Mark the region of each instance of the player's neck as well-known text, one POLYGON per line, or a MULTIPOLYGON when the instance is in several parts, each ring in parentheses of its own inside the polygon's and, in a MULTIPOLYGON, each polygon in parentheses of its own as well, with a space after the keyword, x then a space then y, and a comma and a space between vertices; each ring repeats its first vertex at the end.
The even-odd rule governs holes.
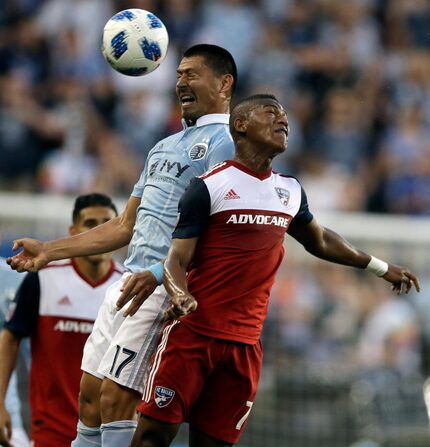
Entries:
POLYGON ((252 171, 260 174, 271 170, 272 166, 272 160, 258 155, 252 154, 236 154, 235 161, 243 165, 252 171))
POLYGON ((106 276, 111 268, 111 259, 109 258, 100 262, 93 262, 83 256, 82 258, 74 258, 74 262, 75 266, 79 271, 79 273, 91 282, 94 283, 98 282, 106 276))

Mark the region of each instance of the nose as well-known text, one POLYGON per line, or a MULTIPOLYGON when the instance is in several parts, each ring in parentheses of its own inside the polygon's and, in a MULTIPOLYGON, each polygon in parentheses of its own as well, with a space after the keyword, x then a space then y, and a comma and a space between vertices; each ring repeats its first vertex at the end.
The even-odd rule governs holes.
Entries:
POLYGON ((288 134, 289 132, 289 127, 288 120, 287 116, 285 112, 283 112, 278 115, 277 124, 282 126, 286 128, 287 132, 288 134))
POLYGON ((185 83, 186 77, 184 76, 178 76, 177 79, 176 84, 176 88, 178 89, 186 85, 186 81, 185 83))
POLYGON ((278 122, 283 125, 288 126, 288 120, 287 115, 285 111, 283 111, 279 113, 278 118, 278 122))

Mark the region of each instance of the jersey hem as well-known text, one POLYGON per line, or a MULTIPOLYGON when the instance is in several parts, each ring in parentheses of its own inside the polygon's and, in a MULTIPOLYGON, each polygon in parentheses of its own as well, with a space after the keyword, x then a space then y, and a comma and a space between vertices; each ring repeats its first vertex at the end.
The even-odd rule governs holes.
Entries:
POLYGON ((260 334, 257 338, 251 337, 247 337, 243 336, 241 337, 234 333, 215 331, 207 331, 201 330, 197 327, 195 325, 191 324, 184 319, 179 320, 189 329, 198 334, 209 338, 213 338, 221 340, 240 343, 248 345, 255 345, 260 340, 260 334))

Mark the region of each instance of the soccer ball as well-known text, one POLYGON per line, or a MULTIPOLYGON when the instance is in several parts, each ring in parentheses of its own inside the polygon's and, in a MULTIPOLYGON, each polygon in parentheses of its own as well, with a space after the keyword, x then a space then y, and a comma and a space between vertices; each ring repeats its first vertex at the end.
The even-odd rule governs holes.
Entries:
POLYGON ((167 53, 168 45, 168 34, 166 28, 159 18, 152 13, 141 9, 128 9, 119 12, 112 17, 106 24, 103 31, 102 42, 102 53, 107 62, 117 71, 123 74, 131 76, 141 76, 150 73, 160 66, 167 53))

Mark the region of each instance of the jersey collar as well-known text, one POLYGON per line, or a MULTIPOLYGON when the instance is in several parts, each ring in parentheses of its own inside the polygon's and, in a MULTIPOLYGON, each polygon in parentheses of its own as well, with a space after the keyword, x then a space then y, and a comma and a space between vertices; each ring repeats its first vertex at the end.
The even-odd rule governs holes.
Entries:
POLYGON ((260 180, 265 180, 271 177, 271 176, 273 172, 271 168, 267 171, 262 173, 258 173, 250 169, 239 162, 235 160, 227 160, 226 163, 231 165, 245 173, 254 177, 260 180))
POLYGON ((185 121, 186 120, 182 119, 182 124, 184 129, 186 129, 190 127, 200 127, 205 126, 211 124, 229 124, 229 119, 230 115, 228 114, 216 113, 215 114, 211 114, 205 115, 197 119, 196 124, 193 126, 188 126, 185 121))
POLYGON ((93 288, 94 288, 98 287, 106 282, 111 276, 115 270, 115 263, 111 259, 110 266, 110 267, 108 271, 103 277, 96 281, 93 280, 83 273, 82 271, 77 264, 75 259, 71 257, 71 262, 72 266, 79 277, 83 280, 89 285, 93 288))

